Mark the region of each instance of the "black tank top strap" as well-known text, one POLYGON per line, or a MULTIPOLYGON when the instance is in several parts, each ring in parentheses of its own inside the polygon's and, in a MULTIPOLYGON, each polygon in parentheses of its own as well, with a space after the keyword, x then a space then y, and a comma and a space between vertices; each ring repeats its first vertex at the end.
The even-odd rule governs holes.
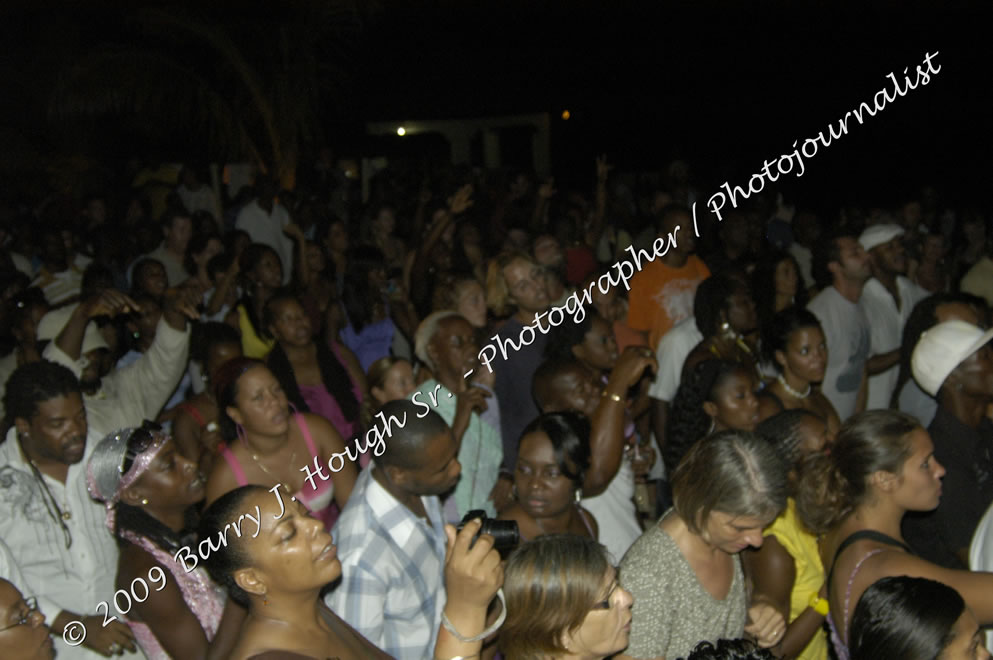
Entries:
POLYGON ((832 578, 834 569, 838 559, 843 551, 856 542, 860 540, 870 540, 889 545, 902 548, 909 554, 914 554, 910 547, 903 542, 881 532, 874 530, 859 530, 846 537, 841 543, 835 553, 827 577, 828 585, 832 584, 832 578))

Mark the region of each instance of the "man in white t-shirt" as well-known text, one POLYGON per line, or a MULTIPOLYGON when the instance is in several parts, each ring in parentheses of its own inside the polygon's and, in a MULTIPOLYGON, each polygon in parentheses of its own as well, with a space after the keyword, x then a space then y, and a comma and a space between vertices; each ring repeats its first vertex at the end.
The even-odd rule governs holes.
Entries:
POLYGON ((247 232, 253 242, 265 244, 272 248, 280 258, 282 265, 283 284, 289 283, 293 270, 293 240, 282 231, 291 223, 290 215, 285 207, 281 206, 276 198, 277 189, 275 182, 262 176, 257 183, 257 198, 246 205, 239 211, 236 221, 236 229, 247 232))
POLYGON ((929 295, 927 291, 904 276, 907 266, 903 243, 904 229, 895 223, 869 226, 859 237, 859 242, 870 256, 870 266, 873 276, 865 284, 859 304, 869 322, 871 351, 877 361, 869 372, 867 410, 889 408, 890 400, 898 378, 901 341, 904 327, 915 305, 929 295))
POLYGON ((865 407, 865 386, 864 379, 870 355, 870 332, 868 319, 859 304, 863 288, 871 274, 868 254, 853 236, 843 235, 819 243, 814 249, 813 270, 818 283, 829 284, 809 303, 808 308, 820 321, 828 345, 828 363, 822 386, 822 392, 832 403, 842 422, 865 407))

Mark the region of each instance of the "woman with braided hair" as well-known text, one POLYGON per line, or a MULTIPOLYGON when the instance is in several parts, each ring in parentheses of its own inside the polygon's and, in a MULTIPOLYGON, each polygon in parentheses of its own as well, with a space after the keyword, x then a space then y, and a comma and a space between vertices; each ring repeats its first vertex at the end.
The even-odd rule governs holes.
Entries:
POLYGON ((128 591, 139 579, 155 581, 155 568, 162 574, 162 588, 140 603, 135 597, 126 620, 146 656, 151 660, 165 660, 172 657, 199 659, 227 657, 244 616, 244 610, 227 601, 224 593, 200 567, 187 572, 173 557, 181 547, 194 544, 195 505, 203 499, 205 483, 194 462, 183 457, 170 437, 160 432, 156 425, 146 422, 142 427, 123 429, 104 438, 94 450, 87 467, 87 486, 92 497, 105 503, 107 514, 106 525, 120 545, 116 587, 128 591))

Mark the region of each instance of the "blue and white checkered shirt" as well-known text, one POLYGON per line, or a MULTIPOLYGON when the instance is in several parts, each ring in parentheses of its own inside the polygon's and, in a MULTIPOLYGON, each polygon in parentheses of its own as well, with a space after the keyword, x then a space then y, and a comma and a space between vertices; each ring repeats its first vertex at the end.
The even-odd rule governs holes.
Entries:
POLYGON ((345 508, 332 529, 342 567, 342 581, 325 599, 327 605, 371 642, 399 660, 421 660, 432 657, 446 597, 444 586, 444 567, 446 544, 440 500, 435 496, 421 498, 431 523, 417 516, 385 490, 372 476, 373 463, 359 475, 345 508))

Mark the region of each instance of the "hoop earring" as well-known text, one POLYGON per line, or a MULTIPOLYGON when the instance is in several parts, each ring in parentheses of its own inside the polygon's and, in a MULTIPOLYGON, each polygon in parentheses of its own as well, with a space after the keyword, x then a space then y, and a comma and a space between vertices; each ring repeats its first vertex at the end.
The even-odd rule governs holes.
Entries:
POLYGON ((715 418, 711 418, 711 423, 706 435, 709 435, 714 432, 714 430, 716 426, 716 420, 715 418))
POLYGON ((578 505, 581 501, 582 497, 580 488, 575 489, 575 500, 578 505))

